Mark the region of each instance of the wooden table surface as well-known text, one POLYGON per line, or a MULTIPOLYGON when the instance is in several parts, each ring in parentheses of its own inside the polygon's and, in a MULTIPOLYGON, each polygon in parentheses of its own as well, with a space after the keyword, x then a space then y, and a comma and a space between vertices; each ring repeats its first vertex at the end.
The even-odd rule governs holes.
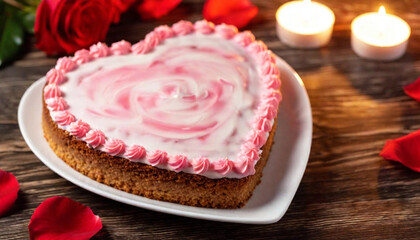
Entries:
MULTIPOLYGON (((17 121, 17 109, 21 96, 32 83, 44 75, 55 64, 56 58, 47 58, 44 53, 34 48, 34 37, 27 38, 27 47, 21 56, 13 63, 0 69, 0 168, 13 173, 20 183, 20 191, 13 209, 8 215, 0 218, 0 239, 29 239, 27 224, 36 207, 49 196, 65 196, 91 207, 94 213, 100 216, 104 227, 93 239, 156 239, 171 238, 196 239, 200 238, 221 239, 227 238, 332 239, 419 239, 420 221, 420 174, 412 171, 397 163, 384 160, 378 155, 386 140, 402 136, 420 128, 420 104, 405 95, 401 87, 420 77, 420 0, 382 1, 388 10, 402 17, 412 26, 412 33, 407 52, 400 60, 389 62, 374 62, 361 59, 354 54, 350 46, 350 24, 352 19, 361 13, 377 10, 381 1, 348 0, 344 1, 322 0, 335 12, 336 20, 332 40, 326 48, 312 50, 300 50, 289 48, 279 41, 276 35, 274 15, 277 8, 283 1, 253 1, 259 8, 259 14, 248 27, 258 38, 266 42, 269 48, 288 62, 301 76, 306 86, 312 106, 314 131, 312 149, 306 171, 292 204, 283 218, 278 223, 267 225, 249 225, 214 222, 181 217, 150 211, 113 201, 85 190, 65 180, 46 167, 31 151, 22 138, 17 121)), ((134 14, 127 13, 118 25, 112 26, 107 39, 108 43, 122 39, 135 43, 159 24, 171 24, 181 19, 196 20, 201 18, 202 1, 194 0, 185 1, 169 15, 157 21, 143 22, 134 14)))

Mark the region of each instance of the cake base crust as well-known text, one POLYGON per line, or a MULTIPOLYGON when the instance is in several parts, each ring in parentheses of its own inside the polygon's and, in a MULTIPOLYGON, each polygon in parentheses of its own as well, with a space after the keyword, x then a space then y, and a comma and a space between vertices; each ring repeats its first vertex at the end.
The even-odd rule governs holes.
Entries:
POLYGON ((239 179, 222 178, 220 179, 211 179, 203 176, 185 173, 181 172, 177 173, 169 170, 161 169, 141 163, 137 163, 120 157, 115 157, 103 152, 88 147, 86 143, 77 139, 64 130, 60 129, 50 116, 49 112, 43 100, 42 127, 44 132, 44 136, 55 153, 59 157, 71 167, 92 179, 120 190, 152 199, 159 200, 200 207, 219 208, 238 208, 244 206, 248 199, 252 196, 252 192, 259 183, 262 176, 263 169, 268 159, 273 141, 277 121, 275 120, 274 124, 266 143, 263 147, 259 160, 255 167, 256 174, 239 179))

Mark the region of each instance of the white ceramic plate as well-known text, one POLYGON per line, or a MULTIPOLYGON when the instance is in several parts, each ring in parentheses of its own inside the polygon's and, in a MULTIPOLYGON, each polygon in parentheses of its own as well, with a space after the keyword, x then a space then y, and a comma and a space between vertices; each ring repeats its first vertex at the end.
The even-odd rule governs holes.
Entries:
POLYGON ((40 79, 30 86, 22 97, 18 111, 18 120, 21 132, 27 144, 38 158, 53 171, 69 181, 87 190, 108 198, 131 205, 151 210, 188 217, 218 221, 254 224, 265 224, 277 222, 286 212, 296 192, 306 167, 311 147, 312 133, 312 118, 310 104, 306 91, 298 74, 282 59, 278 58, 277 64, 281 72, 283 100, 280 107, 277 129, 275 140, 270 157, 263 173, 262 182, 258 185, 246 206, 240 209, 213 209, 194 207, 154 200, 127 193, 97 182, 83 175, 70 167, 55 155, 44 138, 41 126, 42 97, 41 98, 44 79, 40 79))

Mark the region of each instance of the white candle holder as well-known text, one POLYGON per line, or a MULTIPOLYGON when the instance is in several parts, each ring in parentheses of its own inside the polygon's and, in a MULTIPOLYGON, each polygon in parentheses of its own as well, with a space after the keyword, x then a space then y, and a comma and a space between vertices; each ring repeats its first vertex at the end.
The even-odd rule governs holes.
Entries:
POLYGON ((352 21, 351 28, 352 33, 351 36, 351 45, 354 52, 359 56, 363 58, 372 60, 389 61, 397 59, 401 57, 406 52, 408 40, 411 33, 410 26, 402 19, 394 15, 386 14, 385 8, 381 7, 379 12, 366 13, 359 16, 352 21))
POLYGON ((279 8, 276 13, 277 27, 277 32, 278 36, 286 45, 297 48, 318 48, 326 45, 330 41, 335 20, 335 16, 331 9, 324 5, 316 2, 312 2, 308 0, 302 1, 291 1, 286 3, 279 8))

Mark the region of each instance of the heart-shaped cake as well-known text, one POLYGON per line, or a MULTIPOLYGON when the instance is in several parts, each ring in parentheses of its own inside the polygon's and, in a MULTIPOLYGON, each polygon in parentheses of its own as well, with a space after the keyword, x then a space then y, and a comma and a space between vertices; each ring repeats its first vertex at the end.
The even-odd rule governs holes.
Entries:
POLYGON ((256 40, 250 31, 240 32, 233 26, 223 24, 215 25, 203 20, 196 22, 180 21, 172 26, 158 26, 141 41, 133 45, 125 41, 116 42, 109 47, 102 43, 91 46, 89 50, 78 50, 73 57, 63 57, 58 60, 56 66, 47 73, 43 96, 43 128, 45 137, 56 154, 75 169, 95 180, 128 192, 155 199, 196 206, 224 208, 233 208, 243 206, 260 180, 263 168, 268 158, 273 139, 278 106, 281 99, 279 72, 272 54, 263 42, 256 40))

